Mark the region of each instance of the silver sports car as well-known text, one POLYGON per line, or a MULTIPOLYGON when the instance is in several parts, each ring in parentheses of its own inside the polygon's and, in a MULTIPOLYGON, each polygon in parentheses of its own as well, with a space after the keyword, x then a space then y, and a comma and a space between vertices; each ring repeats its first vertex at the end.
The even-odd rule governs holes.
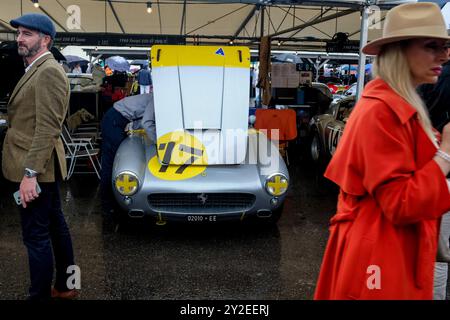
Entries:
MULTIPOLYGON (((166 166, 157 158, 157 145, 151 144, 145 134, 137 133, 130 134, 121 145, 115 159, 113 172, 114 182, 114 191, 116 199, 125 212, 131 217, 142 217, 147 214, 156 217, 159 222, 176 219, 180 221, 195 222, 213 222, 229 219, 243 219, 251 216, 261 218, 271 222, 276 222, 282 213, 285 196, 288 188, 289 176, 286 166, 277 149, 271 142, 267 142, 265 135, 255 131, 249 133, 246 161, 241 164, 203 166, 201 173, 193 177, 181 180, 162 179, 160 174, 183 175, 183 166, 166 166), (258 150, 267 148, 257 147, 267 143, 270 152, 258 150), (156 159, 155 168, 151 167, 153 164, 152 159, 156 159), (252 159, 259 159, 258 163, 252 163, 252 159), (267 157, 263 153, 269 153, 267 157)), ((188 167, 185 171, 191 169, 197 169, 188 167)))
POLYGON ((280 217, 289 183, 288 171, 275 142, 267 140, 265 133, 248 128, 249 96, 249 67, 250 56, 248 48, 238 47, 171 46, 153 46, 151 54, 157 143, 152 143, 143 130, 132 131, 120 146, 115 158, 113 169, 113 188, 116 200, 129 217, 154 216, 159 224, 171 220, 199 223, 206 223, 232 219, 241 220, 251 217, 257 217, 265 221, 276 222, 280 217))

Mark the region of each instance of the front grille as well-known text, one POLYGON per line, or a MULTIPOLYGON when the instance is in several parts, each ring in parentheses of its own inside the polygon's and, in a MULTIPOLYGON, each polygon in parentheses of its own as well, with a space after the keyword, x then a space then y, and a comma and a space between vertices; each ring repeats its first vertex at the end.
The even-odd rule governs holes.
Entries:
POLYGON ((162 193, 158 194, 152 194, 147 197, 152 210, 162 212, 185 213, 214 213, 237 212, 241 212, 249 210, 255 204, 255 197, 253 194, 241 193, 162 193))

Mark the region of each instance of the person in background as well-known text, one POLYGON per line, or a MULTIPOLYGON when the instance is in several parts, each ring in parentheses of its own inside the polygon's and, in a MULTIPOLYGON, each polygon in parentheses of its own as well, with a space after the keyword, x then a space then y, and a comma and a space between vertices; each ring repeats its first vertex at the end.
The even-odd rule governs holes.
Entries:
POLYGON ((140 94, 149 93, 150 93, 150 88, 152 84, 151 74, 149 70, 147 65, 143 65, 143 66, 142 70, 140 70, 137 76, 137 80, 140 87, 140 94))
MULTIPOLYGON (((447 62, 443 67, 437 83, 424 85, 419 88, 419 92, 424 100, 429 112, 432 125, 441 132, 446 123, 450 121, 450 62, 447 62)), ((434 300, 445 300, 446 298, 448 275, 448 263, 444 262, 436 262, 434 277, 434 300)), ((449 247, 450 229, 450 212, 447 212, 442 218, 440 229, 440 235, 449 247)), ((450 50, 447 51, 450 57, 450 50)), ((450 183, 449 179, 446 180, 450 183)))
POLYGON ((130 96, 116 102, 104 115, 101 125, 102 132, 101 167, 101 180, 100 185, 102 209, 104 214, 111 217, 114 213, 115 205, 112 189, 112 168, 115 155, 121 143, 126 137, 125 127, 131 122, 133 122, 132 129, 144 128, 149 139, 156 144, 156 132, 154 110, 153 94, 149 94, 145 94, 130 96))
POLYGON ((55 60, 50 51, 56 32, 53 23, 46 15, 31 13, 12 20, 10 24, 17 29, 18 54, 23 57, 26 66, 25 73, 16 86, 10 98, 8 105, 9 126, 3 147, 2 168, 5 178, 15 183, 20 194, 21 203, 19 207, 21 219, 23 240, 28 252, 31 283, 29 294, 29 300, 47 300, 51 298, 75 298, 79 293, 73 288, 69 288, 67 283, 69 267, 74 265, 74 256, 70 233, 61 208, 59 181, 65 178, 67 173, 64 147, 60 137, 63 122, 66 116, 69 104, 70 90, 68 78, 61 65, 55 60), (52 288, 54 265, 53 257, 56 263, 56 279, 54 288, 52 288), (41 192, 36 189, 39 181, 41 192))
POLYGON ((103 79, 107 76, 106 75, 104 70, 99 63, 95 63, 92 67, 90 72, 92 75, 93 79, 96 84, 96 85, 99 89, 103 83, 103 79))
POLYGON ((110 67, 106 65, 104 68, 105 73, 107 77, 111 76, 113 75, 113 71, 110 67))
POLYGON ((89 63, 86 69, 86 73, 91 74, 94 68, 94 64, 93 63, 89 63))
POLYGON ((82 72, 82 71, 81 67, 79 63, 76 63, 73 69, 72 68, 72 73, 75 74, 81 74, 82 72))
POLYGON ((250 69, 250 98, 255 98, 256 94, 255 88, 256 78, 257 80, 255 69, 256 68, 252 67, 250 69))
POLYGON ((432 299, 434 266, 436 260, 439 226, 442 215, 450 210, 450 192, 446 177, 450 170, 450 123, 445 125, 440 139, 430 122, 425 105, 416 91, 417 86, 426 83, 436 83, 442 67, 448 58, 446 44, 449 38, 444 20, 439 7, 433 3, 422 2, 401 4, 387 12, 382 38, 372 41, 362 48, 363 53, 377 56, 374 64, 376 78, 367 84, 347 123, 341 139, 325 173, 325 177, 336 183, 340 188, 336 214, 331 218, 330 235, 322 263, 314 299, 432 299))

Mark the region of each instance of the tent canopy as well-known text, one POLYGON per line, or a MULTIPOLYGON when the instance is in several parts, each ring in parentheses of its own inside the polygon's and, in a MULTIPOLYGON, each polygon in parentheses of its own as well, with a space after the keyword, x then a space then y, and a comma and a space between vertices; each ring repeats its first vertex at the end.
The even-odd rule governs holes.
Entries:
MULTIPOLYGON (((9 24, 10 20, 25 13, 38 12, 47 14, 54 21, 58 33, 70 41, 70 35, 95 33, 108 34, 152 36, 155 43, 167 35, 184 38, 187 43, 208 44, 228 43, 232 40, 234 44, 239 44, 256 47, 260 35, 272 35, 272 44, 281 49, 315 50, 324 48, 324 41, 329 40, 338 32, 347 33, 350 40, 360 40, 360 10, 367 0, 303 1, 283 0, 261 1, 257 0, 239 1, 195 1, 170 0, 152 1, 152 13, 147 13, 147 0, 39 0, 40 7, 35 8, 31 0, 1 0, 0 5, 0 38, 12 40, 14 31, 9 24)), ((413 0, 382 1, 370 1, 384 9, 406 2, 417 2, 413 0)), ((369 29, 368 40, 381 36, 381 28, 369 29)), ((385 13, 383 9, 379 14, 374 14, 374 22, 383 21, 385 13)), ((136 43, 123 43, 128 46, 140 45, 137 40, 136 43)))

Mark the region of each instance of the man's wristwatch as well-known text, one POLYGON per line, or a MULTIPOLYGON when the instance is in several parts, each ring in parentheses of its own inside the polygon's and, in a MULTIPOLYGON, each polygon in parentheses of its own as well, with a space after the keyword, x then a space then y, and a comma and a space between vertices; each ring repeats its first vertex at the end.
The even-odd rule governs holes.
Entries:
POLYGON ((28 168, 25 168, 25 173, 24 175, 28 178, 32 178, 37 176, 37 172, 28 168))

